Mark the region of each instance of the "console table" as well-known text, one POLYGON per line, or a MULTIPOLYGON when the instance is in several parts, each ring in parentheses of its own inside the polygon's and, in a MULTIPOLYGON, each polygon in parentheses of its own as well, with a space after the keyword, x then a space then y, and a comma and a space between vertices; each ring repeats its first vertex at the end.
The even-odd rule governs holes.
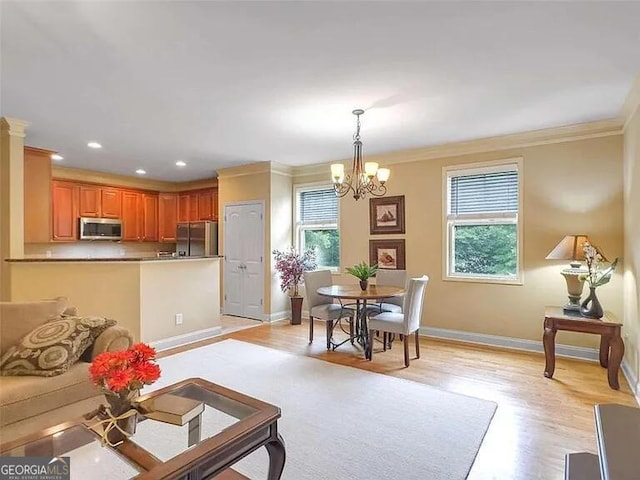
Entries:
POLYGON ((546 362, 544 376, 551 379, 555 369, 555 337, 558 330, 596 334, 601 336, 599 356, 600 365, 608 370, 608 384, 613 389, 619 389, 618 374, 620 366, 624 353, 624 345, 621 335, 622 324, 618 322, 608 313, 600 319, 592 319, 574 315, 566 315, 561 307, 545 307, 543 342, 546 362))

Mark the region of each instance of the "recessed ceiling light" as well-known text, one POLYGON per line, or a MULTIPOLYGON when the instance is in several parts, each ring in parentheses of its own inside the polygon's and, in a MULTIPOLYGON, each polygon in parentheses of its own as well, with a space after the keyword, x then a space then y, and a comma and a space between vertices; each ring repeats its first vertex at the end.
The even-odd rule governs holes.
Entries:
POLYGON ((64 159, 64 157, 58 154, 52 154, 51 157, 51 159, 56 161, 60 161, 64 159))
POLYGON ((145 175, 147 172, 143 169, 138 169, 137 168, 136 173, 140 175, 145 175))
POLYGON ((185 167, 187 165, 186 162, 185 162, 181 160, 177 161, 176 161, 175 165, 179 167, 185 167))
POLYGON ((88 143, 87 146, 94 149, 98 149, 102 148, 102 145, 100 143, 93 141, 92 141, 88 143))

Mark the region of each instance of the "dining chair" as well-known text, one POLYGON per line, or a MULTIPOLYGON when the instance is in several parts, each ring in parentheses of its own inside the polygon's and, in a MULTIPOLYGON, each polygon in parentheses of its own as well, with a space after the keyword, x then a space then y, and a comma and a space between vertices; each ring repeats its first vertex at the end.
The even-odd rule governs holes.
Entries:
MULTIPOLYGON (((407 278, 407 274, 406 270, 399 270, 381 269, 376 272, 376 285, 383 286, 392 286, 406 289, 407 278)), ((400 296, 381 299, 377 305, 381 312, 387 312, 402 313, 403 297, 400 296)))
POLYGON ((309 311, 309 343, 313 343, 314 329, 314 319, 322 320, 326 322, 327 350, 331 350, 331 340, 335 321, 341 318, 348 318, 350 327, 350 335, 353 340, 353 318, 354 314, 352 309, 343 308, 342 304, 337 304, 329 297, 317 293, 317 288, 333 285, 331 270, 317 270, 304 272, 304 279, 307 304, 309 311))
POLYGON ((375 332, 383 332, 399 334, 403 336, 404 348, 404 362, 406 367, 410 365, 409 356, 409 335, 415 332, 415 339, 416 357, 420 359, 419 342, 419 329, 422 311, 425 287, 430 277, 425 275, 419 278, 410 278, 408 287, 403 304, 403 313, 391 312, 383 312, 369 318, 369 359, 371 360, 373 352, 373 344, 375 332))

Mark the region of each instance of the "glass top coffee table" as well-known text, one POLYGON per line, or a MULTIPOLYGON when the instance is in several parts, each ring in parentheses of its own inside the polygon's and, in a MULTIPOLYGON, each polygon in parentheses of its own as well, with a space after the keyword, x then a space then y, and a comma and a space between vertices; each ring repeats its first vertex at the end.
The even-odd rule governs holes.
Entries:
POLYGON ((277 422, 281 415, 280 408, 199 378, 191 378, 141 397, 138 402, 141 406, 178 396, 203 404, 196 415, 182 426, 140 415, 135 434, 115 447, 102 446, 100 436, 90 428, 97 420, 74 420, 0 446, 0 456, 28 457, 70 457, 71 479, 84 478, 117 480, 132 479, 207 479, 223 474, 218 478, 239 479, 246 478, 228 468, 253 451, 265 446, 269 455, 268 480, 279 480, 285 464, 285 445, 277 429, 277 422))

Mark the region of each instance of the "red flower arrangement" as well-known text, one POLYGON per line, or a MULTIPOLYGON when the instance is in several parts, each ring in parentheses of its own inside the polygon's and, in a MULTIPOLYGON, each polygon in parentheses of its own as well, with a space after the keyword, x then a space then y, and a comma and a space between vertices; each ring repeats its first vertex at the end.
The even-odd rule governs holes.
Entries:
POLYGON ((128 399, 132 393, 136 394, 144 385, 150 385, 160 377, 160 368, 155 361, 156 353, 155 349, 143 343, 138 343, 124 351, 102 353, 95 358, 89 369, 92 382, 103 389, 106 394, 114 394, 123 399, 128 399))

